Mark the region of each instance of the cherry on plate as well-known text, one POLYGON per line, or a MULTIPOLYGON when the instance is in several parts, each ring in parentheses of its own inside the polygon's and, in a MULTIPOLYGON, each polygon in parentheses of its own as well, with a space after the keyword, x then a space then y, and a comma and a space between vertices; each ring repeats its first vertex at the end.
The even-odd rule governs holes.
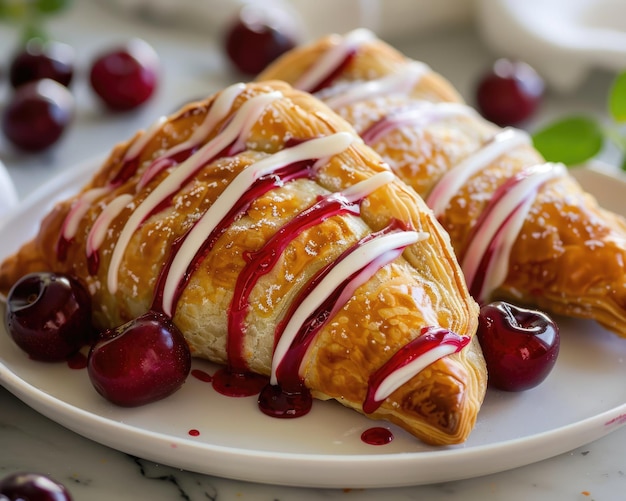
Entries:
POLYGON ((523 308, 500 301, 481 306, 479 318, 478 338, 486 361, 490 386, 507 391, 523 391, 539 385, 553 369, 559 352, 560 338, 558 326, 549 316, 542 312, 523 308))
POLYGON ((131 110, 145 103, 154 93, 157 87, 159 75, 159 59, 157 54, 148 43, 140 39, 133 39, 122 46, 106 51, 95 58, 90 69, 90 83, 94 91, 108 108, 119 111, 131 110))
POLYGON ((27 152, 40 152, 55 144, 61 137, 74 117, 74 98, 66 87, 51 79, 41 79, 21 85, 15 92, 5 108, 2 120, 2 130, 8 140, 16 147, 27 152))
POLYGON ((493 65, 479 81, 476 90, 477 107, 483 117, 501 126, 516 125, 532 116, 541 103, 545 88, 544 80, 532 67, 521 61, 500 58, 493 65))
POLYGON ((75 353, 83 346, 91 342, 93 335, 91 320, 91 298, 83 286, 76 280, 68 276, 46 272, 27 274, 15 283, 8 293, 5 320, 7 331, 17 345, 35 360, 54 362, 64 360, 75 353))
POLYGON ((14 56, 9 67, 9 79, 12 86, 16 88, 25 83, 46 78, 54 80, 65 86, 69 85, 74 74, 75 62, 75 51, 71 46, 61 42, 52 40, 45 41, 35 38, 28 41, 14 56))
POLYGON ((71 495, 65 486, 49 477, 38 473, 18 472, 9 475, 0 480, 0 500, 5 499, 12 501, 72 501, 71 495))
POLYGON ((169 317, 157 312, 149 311, 143 315, 101 335, 101 339, 92 346, 88 360, 88 373, 93 386, 105 398, 118 406, 131 407, 142 405, 162 399, 178 390, 186 380, 191 368, 191 357, 189 348, 182 334, 169 317))
POLYGON ((253 76, 258 74, 270 63, 284 53, 292 49, 296 44, 295 36, 291 33, 287 25, 290 21, 280 18, 277 12, 258 6, 249 5, 242 8, 237 19, 226 32, 224 43, 227 55, 235 67, 242 73, 253 76))

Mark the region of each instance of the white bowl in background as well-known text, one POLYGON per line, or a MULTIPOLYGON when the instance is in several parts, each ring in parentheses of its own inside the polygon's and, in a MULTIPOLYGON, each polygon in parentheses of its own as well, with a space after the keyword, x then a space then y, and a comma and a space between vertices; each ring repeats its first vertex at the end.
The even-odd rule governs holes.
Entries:
POLYGON ((521 59, 535 67, 552 87, 559 91, 572 91, 580 85, 592 69, 597 68, 619 71, 626 70, 626 1, 622 0, 478 0, 476 13, 479 29, 485 41, 496 55, 515 57, 521 59))
POLYGON ((379 36, 390 40, 408 37, 442 28, 470 22, 473 18, 475 0, 288 0, 108 0, 106 5, 112 5, 123 13, 141 17, 146 20, 183 26, 190 28, 218 32, 228 26, 240 8, 249 4, 272 10, 283 17, 288 17, 300 36, 301 41, 307 41, 329 33, 343 33, 359 27, 369 28, 379 36))

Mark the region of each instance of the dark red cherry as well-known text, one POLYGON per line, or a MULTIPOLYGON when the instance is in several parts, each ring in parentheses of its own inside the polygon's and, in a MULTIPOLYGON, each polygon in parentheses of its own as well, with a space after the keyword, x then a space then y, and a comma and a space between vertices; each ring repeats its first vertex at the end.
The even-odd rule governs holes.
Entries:
POLYGON ((287 27, 282 25, 280 20, 270 11, 254 5, 248 5, 241 10, 236 21, 226 33, 224 42, 227 55, 234 66, 242 73, 253 76, 258 74, 270 63, 284 53, 292 49, 296 44, 294 37, 287 31, 287 27))
POLYGON ((19 149, 29 152, 38 152, 46 149, 58 141, 74 117, 74 100, 72 95, 66 87, 51 79, 42 79, 21 85, 14 93, 7 105, 2 118, 2 130, 8 140, 19 149))
POLYGON ((65 86, 69 85, 73 77, 75 64, 75 53, 73 48, 66 44, 53 40, 45 41, 36 38, 28 41, 22 49, 14 56, 9 68, 9 78, 12 86, 16 88, 25 83, 44 78, 49 78, 58 82, 65 86))
POLYGON ((41 474, 23 472, 17 472, 9 475, 0 480, 0 500, 5 499, 12 501, 72 501, 72 497, 66 487, 49 477, 41 474))
POLYGON ((489 378, 489 384, 496 388, 508 391, 522 391, 536 386, 544 380, 554 367, 559 351, 560 341, 559 329, 555 322, 543 312, 522 308, 500 301, 481 306, 479 321, 478 338, 486 361, 489 378))
POLYGON ((5 320, 8 332, 17 345, 33 359, 50 362, 63 360, 75 353, 83 346, 90 343, 92 339, 91 310, 91 299, 84 287, 76 280, 70 277, 47 272, 28 274, 16 282, 8 293, 5 320))
POLYGON ((478 83, 476 90, 477 107, 483 117, 501 126, 516 125, 530 117, 537 109, 543 97, 545 86, 543 79, 532 67, 525 63, 502 58, 498 59, 478 83))
POLYGON ((103 333, 100 340, 92 346, 88 361, 88 374, 93 385, 102 396, 114 404, 127 407, 139 406, 162 399, 179 389, 187 378, 191 368, 190 350, 182 334, 168 317, 160 313, 149 311, 143 315, 119 327, 103 333))
POLYGON ((148 43, 140 39, 133 39, 124 45, 105 52, 96 57, 90 69, 90 81, 92 88, 106 106, 113 110, 121 111, 134 109, 147 101, 154 93, 158 85, 159 61, 158 55, 148 43))

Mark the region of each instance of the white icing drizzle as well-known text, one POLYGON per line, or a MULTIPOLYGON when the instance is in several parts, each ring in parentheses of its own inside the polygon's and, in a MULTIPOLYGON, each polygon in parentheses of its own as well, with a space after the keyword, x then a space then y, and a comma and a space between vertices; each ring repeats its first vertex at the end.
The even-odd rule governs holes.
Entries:
POLYGON ((69 240, 75 236, 80 222, 95 200, 109 191, 109 187, 92 188, 85 192, 77 198, 67 215, 62 225, 61 234, 64 239, 69 240))
POLYGON ((355 102, 374 98, 380 96, 387 96, 391 94, 401 93, 408 94, 419 81, 423 75, 429 71, 428 65, 420 62, 413 61, 405 66, 402 70, 385 76, 378 79, 370 80, 366 82, 359 82, 349 85, 346 89, 335 95, 323 98, 327 105, 334 109, 341 108, 355 102))
POLYGON ((95 220, 89 232, 86 245, 87 256, 90 256, 98 250, 102 244, 106 235, 108 229, 111 223, 120 213, 124 208, 128 206, 133 199, 133 195, 129 194, 123 194, 118 196, 110 202, 105 207, 95 220))
POLYGON ((131 214, 120 234, 114 247, 108 269, 107 284, 110 294, 117 292, 119 268, 125 251, 133 235, 145 219, 150 213, 170 196, 177 192, 189 178, 208 161, 237 139, 240 135, 243 128, 253 116, 258 118, 272 102, 282 97, 282 92, 271 92, 255 96, 242 104, 224 130, 201 148, 193 155, 171 172, 144 200, 131 214))
POLYGON ((350 53, 355 50, 363 44, 375 38, 374 34, 369 30, 361 28, 351 31, 342 38, 339 43, 327 51, 294 83, 294 87, 301 90, 309 91, 314 89, 339 67, 350 53))
POLYGON ((485 299, 491 291, 500 285, 506 277, 511 249, 534 201, 538 189, 546 182, 554 178, 566 175, 566 169, 562 164, 546 163, 531 167, 526 172, 526 176, 522 178, 505 194, 488 208, 489 212, 469 244, 461 265, 467 282, 471 286, 475 279, 482 259, 492 242, 497 243, 496 250, 489 263, 485 274, 483 286, 477 300, 481 301, 485 299))
MULTIPOLYGON (((192 133, 188 139, 173 146, 164 152, 155 160, 150 165, 145 171, 139 181, 136 190, 140 190, 164 168, 168 166, 169 158, 177 154, 193 147, 201 143, 216 126, 222 120, 226 117, 232 107, 234 101, 245 89, 245 84, 241 83, 237 83, 228 87, 218 94, 205 116, 203 121, 192 133)), ((245 135, 242 130, 241 136, 245 135)))
POLYGON ((137 157, 149 142, 156 134, 168 118, 164 116, 161 116, 138 138, 131 145, 127 150, 122 160, 122 163, 127 162, 137 157))
POLYGON ((407 364, 395 370, 381 382, 374 395, 375 401, 383 401, 388 397, 396 390, 427 367, 443 357, 450 355, 458 351, 458 347, 451 344, 443 343, 429 350, 425 353, 417 357, 407 364))
POLYGON ((401 231, 382 235, 361 245, 349 257, 338 262, 301 303, 290 318, 275 348, 272 360, 270 383, 274 385, 278 384, 276 372, 305 321, 327 298, 330 291, 334 291, 348 278, 387 252, 413 244, 422 239, 427 238, 428 234, 412 231, 401 231))
POLYGON ((390 171, 382 171, 369 178, 347 188, 341 192, 344 198, 349 202, 355 202, 360 200, 371 194, 379 188, 393 181, 397 177, 390 171))
POLYGON ((342 132, 332 135, 314 139, 299 144, 293 147, 284 149, 253 164, 238 174, 235 178, 196 223, 185 238, 174 258, 167 274, 163 294, 163 310, 166 315, 172 316, 176 289, 196 254, 212 231, 227 214, 233 206, 235 202, 241 198, 257 179, 278 169, 296 162, 315 158, 319 155, 328 156, 339 154, 348 148, 355 138, 350 133, 342 132))
POLYGON ((466 158, 447 172, 439 181, 426 199, 427 204, 433 211, 436 217, 440 217, 444 212, 450 201, 471 176, 483 169, 506 152, 518 146, 531 144, 531 140, 528 134, 518 129, 508 128, 498 133, 488 144, 466 158))
POLYGON ((447 102, 437 103, 433 103, 426 101, 418 101, 412 106, 393 112, 380 120, 361 134, 364 141, 368 144, 372 144, 376 142, 391 131, 406 126, 410 126, 414 131, 426 126, 430 123, 437 120, 443 120, 450 117, 463 116, 479 117, 475 110, 464 104, 447 102))

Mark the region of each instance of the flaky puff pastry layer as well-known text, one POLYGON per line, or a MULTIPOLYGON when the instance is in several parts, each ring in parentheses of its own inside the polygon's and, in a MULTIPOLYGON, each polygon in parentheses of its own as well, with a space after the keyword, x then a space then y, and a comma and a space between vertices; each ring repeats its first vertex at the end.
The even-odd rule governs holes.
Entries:
POLYGON ((486 121, 466 105, 450 83, 426 65, 410 59, 366 31, 358 30, 344 36, 332 35, 289 52, 266 70, 258 79, 282 79, 319 97, 352 124, 368 145, 375 149, 399 176, 425 199, 447 231, 466 276, 471 293, 480 303, 501 297, 519 304, 532 305, 553 313, 593 319, 621 336, 626 336, 626 223, 621 216, 602 209, 560 165, 547 165, 524 132, 514 129, 502 129, 486 121), (518 228, 514 224, 502 223, 492 240, 485 236, 488 219, 493 226, 494 214, 513 214, 516 205, 528 202, 530 196, 533 201, 518 228), (510 198, 507 204, 494 204, 494 199, 527 175, 541 180, 529 189, 528 194, 510 198), (483 244, 492 252, 508 238, 510 247, 496 259, 475 249, 483 244), (486 263, 499 267, 500 271, 482 282, 487 267, 486 263))
POLYGON ((1 264, 0 287, 5 293, 18 278, 28 272, 47 270, 74 275, 85 284, 93 297, 94 319, 100 329, 122 324, 151 308, 169 312, 185 336, 194 356, 229 365, 234 370, 247 370, 279 378, 273 371, 284 325, 299 304, 308 304, 312 296, 328 297, 335 291, 310 286, 315 274, 338 263, 360 263, 357 251, 341 261, 342 252, 365 248, 365 241, 376 232, 416 236, 389 259, 372 268, 371 257, 358 266, 372 275, 354 288, 317 332, 301 362, 299 376, 315 398, 334 399, 362 413, 371 375, 427 329, 441 329, 471 340, 464 348, 431 362, 390 393, 369 416, 393 421, 428 444, 453 444, 465 441, 473 428, 486 390, 486 370, 476 337, 478 307, 469 294, 447 235, 415 192, 391 173, 379 156, 362 142, 351 126, 320 101, 279 81, 233 86, 204 101, 192 103, 115 148, 88 185, 74 197, 58 204, 45 218, 36 237, 1 264), (353 193, 337 213, 330 212, 312 224, 302 214, 332 194, 353 193), (197 246, 188 258, 169 302, 162 284, 176 275, 176 261, 188 242, 197 246), (269 172, 269 189, 257 189, 268 178, 267 169, 250 176, 250 186, 241 188, 240 180, 255 169, 272 164, 305 169, 297 176, 279 168, 269 172), (261 256, 271 261, 244 295, 240 291, 241 275, 261 268, 261 256), (241 324, 234 323, 234 296, 245 299, 241 324), (213 223, 218 232, 199 231, 212 214, 219 214, 213 223), (385 181, 365 190, 362 182, 383 177, 385 181), (275 241, 285 244, 274 254, 263 251, 275 241), (295 152, 314 144, 314 149, 298 157, 295 152), (192 175, 180 175, 195 164, 192 175))

